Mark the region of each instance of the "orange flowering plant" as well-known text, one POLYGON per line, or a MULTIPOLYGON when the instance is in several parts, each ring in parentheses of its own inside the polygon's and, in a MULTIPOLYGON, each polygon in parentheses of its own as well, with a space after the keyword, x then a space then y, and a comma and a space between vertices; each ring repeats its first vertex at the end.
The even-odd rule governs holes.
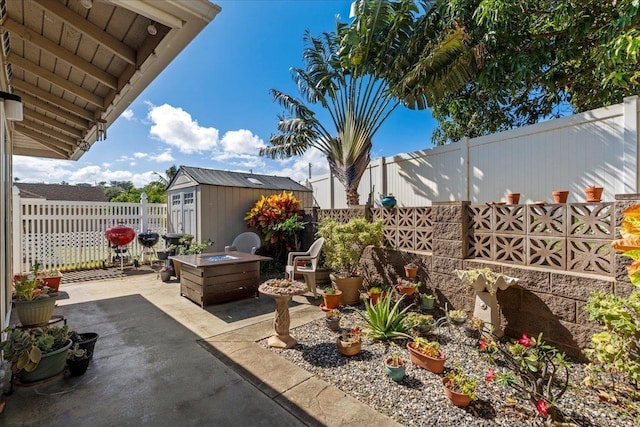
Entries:
POLYGON ((283 191, 281 194, 275 194, 267 196, 262 196, 256 203, 246 214, 244 219, 248 226, 258 231, 263 237, 266 242, 276 245, 282 245, 288 250, 297 249, 299 239, 298 234, 304 229, 305 223, 301 221, 299 213, 302 203, 290 192, 283 191))

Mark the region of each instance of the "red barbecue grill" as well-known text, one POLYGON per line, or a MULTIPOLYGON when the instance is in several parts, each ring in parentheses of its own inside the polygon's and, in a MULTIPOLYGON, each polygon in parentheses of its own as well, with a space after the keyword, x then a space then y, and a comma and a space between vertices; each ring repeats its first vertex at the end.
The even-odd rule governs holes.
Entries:
POLYGON ((122 225, 117 225, 119 226, 112 227, 106 230, 105 235, 110 244, 110 247, 115 251, 114 260, 119 257, 121 266, 121 270, 123 270, 123 262, 124 256, 123 254, 127 252, 127 245, 135 239, 136 235, 135 230, 129 227, 122 225))

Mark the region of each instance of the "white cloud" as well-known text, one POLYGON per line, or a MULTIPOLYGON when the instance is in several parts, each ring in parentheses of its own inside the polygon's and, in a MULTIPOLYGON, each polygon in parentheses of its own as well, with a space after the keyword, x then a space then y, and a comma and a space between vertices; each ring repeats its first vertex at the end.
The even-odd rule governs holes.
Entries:
POLYGON ((258 156, 260 149, 266 146, 263 140, 248 130, 244 129, 232 131, 226 132, 220 142, 221 147, 224 154, 230 157, 246 154, 256 156, 258 156))
POLYGON ((192 119, 191 115, 180 108, 166 104, 159 106, 152 106, 147 117, 151 120, 152 124, 149 131, 151 136, 169 145, 177 148, 180 152, 188 154, 199 153, 205 152, 213 149, 217 146, 219 133, 218 129, 211 127, 203 127, 199 125, 197 121, 192 119))
POLYGON ((176 159, 172 156, 170 148, 161 153, 157 155, 152 155, 151 154, 150 159, 157 162, 170 162, 175 160, 176 159))
POLYGON ((130 120, 134 119, 134 114, 133 110, 129 109, 126 109, 121 115, 121 117, 125 118, 126 120, 130 120))
POLYGON ((149 156, 148 153, 139 152, 135 152, 134 154, 133 152, 133 157, 136 158, 145 158, 149 156))

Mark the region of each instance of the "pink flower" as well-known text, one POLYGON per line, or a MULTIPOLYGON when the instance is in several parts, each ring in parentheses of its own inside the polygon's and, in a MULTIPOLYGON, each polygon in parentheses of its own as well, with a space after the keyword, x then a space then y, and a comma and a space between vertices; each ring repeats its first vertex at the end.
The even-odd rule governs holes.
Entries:
POLYGON ((490 382, 497 378, 497 375, 494 369, 490 369, 486 372, 485 376, 485 380, 486 382, 490 382))
POLYGON ((479 343, 479 350, 482 351, 486 350, 488 345, 488 344, 485 339, 481 339, 479 343))
POLYGON ((548 415, 548 408, 545 400, 543 398, 536 403, 536 408, 537 410, 542 416, 547 417, 548 415))
POLYGON ((524 332, 519 340, 519 343, 525 347, 531 347, 533 344, 532 339, 526 334, 524 332))

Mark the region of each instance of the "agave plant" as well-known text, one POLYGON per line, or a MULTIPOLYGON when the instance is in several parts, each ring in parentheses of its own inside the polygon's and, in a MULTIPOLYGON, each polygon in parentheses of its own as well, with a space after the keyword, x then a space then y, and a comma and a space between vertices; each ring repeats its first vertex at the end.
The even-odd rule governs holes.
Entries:
POLYGON ((359 312, 365 321, 367 326, 367 334, 370 338, 378 340, 394 340, 398 339, 411 338, 408 327, 404 324, 407 311, 412 307, 410 305, 400 311, 400 306, 404 297, 400 298, 392 307, 392 293, 387 293, 378 299, 377 305, 373 305, 367 300, 365 300, 366 314, 359 312))

